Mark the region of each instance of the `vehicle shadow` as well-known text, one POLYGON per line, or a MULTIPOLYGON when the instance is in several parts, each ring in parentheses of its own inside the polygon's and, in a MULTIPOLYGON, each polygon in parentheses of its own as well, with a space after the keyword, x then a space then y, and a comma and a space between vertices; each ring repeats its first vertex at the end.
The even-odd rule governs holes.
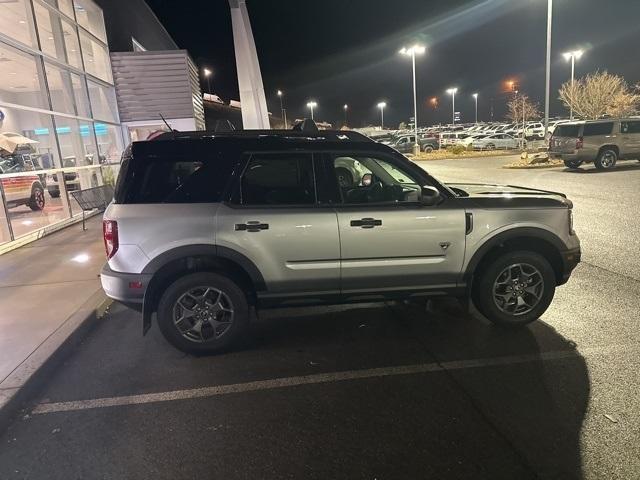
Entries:
POLYGON ((612 174, 616 172, 620 172, 638 170, 640 169, 640 163, 634 160, 633 163, 617 164, 612 169, 608 170, 600 170, 596 168, 592 165, 584 166, 584 165, 577 169, 573 169, 567 168, 563 169, 564 172, 575 174, 612 174))
MULTIPOLYGON (((456 301, 441 300, 430 311, 417 304, 394 304, 385 308, 373 307, 359 307, 327 314, 301 311, 284 319, 277 314, 263 325, 245 348, 270 350, 295 345, 299 351, 314 351, 318 362, 333 362, 342 357, 349 359, 349 368, 356 368, 410 363, 415 350, 414 341, 438 363, 459 389, 458 395, 469 399, 477 413, 487 421, 487 428, 497 431, 516 453, 524 466, 535 478, 582 479, 580 434, 589 399, 590 383, 586 362, 572 342, 566 339, 542 320, 519 329, 503 329, 468 315, 456 301), (364 330, 368 330, 368 338, 361 338, 364 330), (364 359, 363 366, 353 359, 364 359)), ((454 468, 447 478, 462 478, 454 468)), ((338 361, 332 368, 340 370, 347 367, 338 361)), ((443 447, 441 454, 451 456, 452 452, 443 447)), ((401 410, 403 405, 387 405, 401 410)), ((497 472, 494 478, 506 478, 497 472)))

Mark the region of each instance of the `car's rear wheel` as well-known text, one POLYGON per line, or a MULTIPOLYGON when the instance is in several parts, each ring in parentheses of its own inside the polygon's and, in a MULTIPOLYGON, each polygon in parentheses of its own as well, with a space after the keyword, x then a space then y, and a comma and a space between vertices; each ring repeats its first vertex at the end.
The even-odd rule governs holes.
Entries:
POLYGON ((495 150, 495 145, 491 143, 489 144, 487 144, 484 149, 487 150, 495 150))
POLYGON ((182 277, 169 286, 162 296, 158 308, 158 325, 165 338, 174 346, 184 352, 194 354, 209 354, 219 352, 229 348, 245 334, 249 319, 249 309, 245 294, 236 283, 224 276, 215 273, 201 272, 182 277))
POLYGON ((473 297, 475 305, 482 314, 494 323, 507 326, 517 326, 526 324, 537 319, 546 311, 554 296, 556 283, 554 271, 548 261, 544 257, 534 252, 522 251, 514 251, 501 255, 483 268, 478 277, 474 279, 474 288, 473 297))
POLYGON ((430 153, 434 150, 432 145, 426 145, 423 147, 423 151, 426 153, 430 153))
POLYGON ((37 185, 32 188, 31 196, 28 205, 33 211, 40 211, 44 209, 45 205, 45 200, 44 191, 42 187, 37 185))
POLYGON ((566 167, 573 169, 577 169, 581 166, 582 162, 583 161, 573 160, 564 160, 564 163, 566 167))
POLYGON ((605 148, 599 153, 594 163, 596 168, 601 170, 605 170, 612 169, 615 165, 618 159, 618 155, 616 151, 610 148, 605 148))

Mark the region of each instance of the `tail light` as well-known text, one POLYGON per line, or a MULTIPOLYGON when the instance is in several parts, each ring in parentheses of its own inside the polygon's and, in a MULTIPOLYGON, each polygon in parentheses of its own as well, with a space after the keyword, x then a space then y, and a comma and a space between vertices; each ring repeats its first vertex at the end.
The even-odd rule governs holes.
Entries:
POLYGON ((578 150, 583 148, 583 137, 579 137, 576 141, 575 149, 578 150))
POLYGON ((107 259, 111 259, 117 251, 119 246, 118 229, 117 222, 113 220, 103 220, 103 235, 107 259))

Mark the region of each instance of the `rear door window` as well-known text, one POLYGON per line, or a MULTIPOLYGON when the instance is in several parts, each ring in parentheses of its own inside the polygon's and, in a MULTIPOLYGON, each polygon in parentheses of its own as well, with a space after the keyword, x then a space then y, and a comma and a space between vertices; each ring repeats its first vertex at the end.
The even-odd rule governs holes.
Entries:
POLYGON ((590 136, 611 135, 613 127, 613 122, 606 122, 604 123, 593 123, 585 124, 584 127, 583 136, 590 136))
POLYGON ((255 154, 251 157, 242 177, 240 185, 240 203, 246 205, 312 205, 316 203, 315 180, 312 157, 308 154, 282 154, 255 154))
POLYGON ((580 125, 559 125, 554 132, 556 137, 566 137, 575 138, 579 137, 580 125))

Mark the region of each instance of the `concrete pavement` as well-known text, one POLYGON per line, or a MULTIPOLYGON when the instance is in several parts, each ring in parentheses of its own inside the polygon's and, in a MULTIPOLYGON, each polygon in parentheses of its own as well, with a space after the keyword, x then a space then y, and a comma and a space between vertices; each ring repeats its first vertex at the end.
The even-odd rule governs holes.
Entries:
POLYGON ((88 231, 82 231, 81 225, 75 225, 6 254, 0 256, 0 304, 2 308, 0 316, 0 410, 6 413, 5 407, 41 366, 105 299, 101 289, 98 274, 104 261, 104 252, 101 236, 101 218, 95 217, 88 222, 88 231))

